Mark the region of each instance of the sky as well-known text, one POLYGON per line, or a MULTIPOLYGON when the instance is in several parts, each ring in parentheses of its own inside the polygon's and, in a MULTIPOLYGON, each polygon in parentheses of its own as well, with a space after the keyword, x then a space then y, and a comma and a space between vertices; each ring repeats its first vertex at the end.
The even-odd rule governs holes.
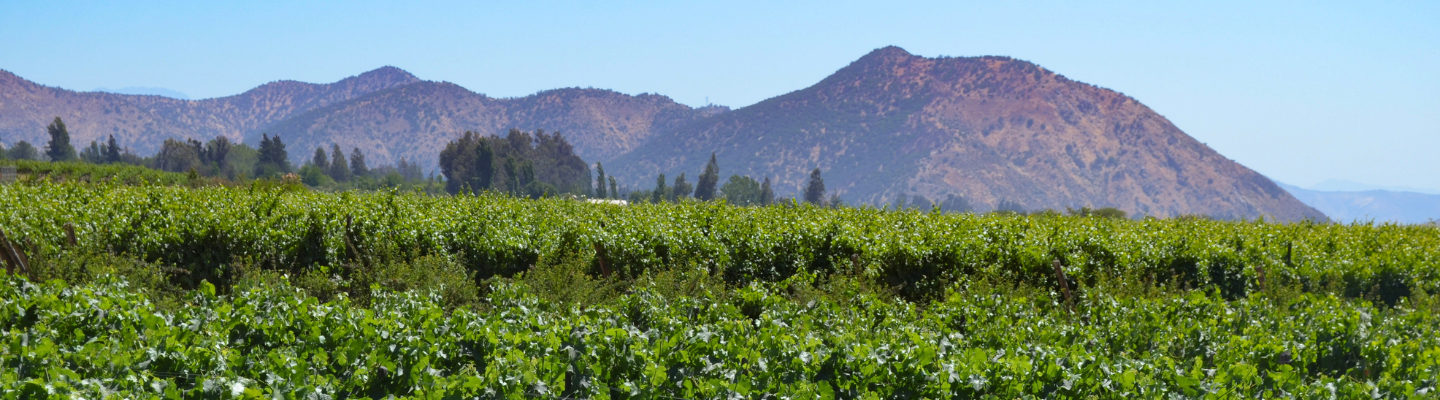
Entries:
POLYGON ((113 2, 0 0, 0 68, 41 84, 76 90, 133 87, 170 89, 196 99, 232 95, 276 79, 327 83, 390 64, 428 80, 448 81, 493 97, 515 97, 561 87, 606 88, 629 94, 658 93, 693 106, 716 104, 737 108, 811 85, 875 48, 894 44, 922 57, 1003 55, 1031 61, 1067 77, 1131 95, 1220 153, 1278 181, 1308 187, 1330 180, 1440 191, 1440 1, 1351 2, 917 2, 592 2, 410 2, 176 1, 113 2))

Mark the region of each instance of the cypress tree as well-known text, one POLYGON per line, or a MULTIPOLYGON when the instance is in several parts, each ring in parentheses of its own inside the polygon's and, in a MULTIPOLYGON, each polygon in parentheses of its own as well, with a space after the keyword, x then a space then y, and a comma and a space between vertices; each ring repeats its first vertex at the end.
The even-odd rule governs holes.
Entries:
POLYGON ((619 193, 616 179, 612 176, 608 177, 609 187, 609 192, 612 196, 616 198, 620 198, 620 193, 619 193))
POLYGON ((47 132, 51 138, 46 147, 46 156, 52 161, 70 161, 76 159, 76 151, 70 143, 70 136, 66 127, 61 118, 57 116, 51 124, 47 126, 47 132))
POLYGON ((597 175, 595 189, 595 196, 598 198, 608 198, 606 187, 606 177, 604 171, 603 166, 599 161, 596 164, 597 175))
POLYGON ((716 192, 719 179, 719 170, 715 155, 712 151, 711 157, 697 181, 695 188, 695 198, 705 201, 713 200, 716 196, 716 192))
POLYGON ((667 191, 665 175, 661 173, 657 178, 657 183, 656 187, 652 193, 651 203, 659 203, 665 200, 669 196, 665 196, 667 191))
POLYGON ((805 201, 815 205, 822 205, 824 198, 825 187, 821 176, 821 172, 819 168, 815 168, 811 173, 805 193, 805 201))
POLYGON ((109 135, 105 149, 105 163, 119 163, 121 158, 121 153, 116 140, 113 135, 109 135))
POLYGON ((678 176, 676 178, 670 196, 670 200, 673 202, 678 202, 682 199, 689 196, 693 190, 693 186, 687 182, 684 171, 678 176))
POLYGON ((353 148, 350 158, 350 167, 353 176, 366 176, 369 174, 369 170, 366 164, 364 154, 357 148, 353 148))
POLYGON ((346 182, 351 179, 352 173, 351 168, 347 165, 346 158, 343 151, 338 145, 332 143, 332 149, 331 153, 332 158, 328 167, 328 175, 338 182, 346 182))
POLYGON ((318 167, 322 170, 328 171, 329 165, 329 159, 322 147, 317 147, 314 154, 312 158, 312 164, 318 167))
POLYGON ((761 188, 761 192, 759 201, 762 206, 768 206, 774 202, 775 194, 771 186, 771 179, 767 176, 763 182, 761 188))

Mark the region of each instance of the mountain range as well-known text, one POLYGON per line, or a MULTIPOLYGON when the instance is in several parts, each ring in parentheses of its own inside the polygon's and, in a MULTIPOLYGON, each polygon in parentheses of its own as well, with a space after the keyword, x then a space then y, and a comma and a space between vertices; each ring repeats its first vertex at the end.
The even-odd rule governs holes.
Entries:
POLYGON ((78 147, 113 133, 119 142, 145 155, 155 151, 165 138, 224 136, 254 144, 263 133, 282 137, 296 161, 308 156, 314 147, 334 144, 365 151, 374 164, 410 159, 432 170, 445 143, 467 130, 498 135, 511 128, 562 132, 584 160, 605 162, 607 172, 631 187, 649 187, 656 174, 698 173, 714 153, 723 173, 770 177, 781 196, 797 195, 812 169, 822 169, 827 188, 852 203, 879 204, 917 195, 932 199, 961 196, 981 211, 1007 203, 1030 209, 1077 207, 1116 207, 1134 214, 1165 216, 1196 214, 1225 218, 1326 219, 1325 214, 1304 204, 1268 179, 1188 136, 1162 116, 1122 93, 1071 80, 1029 62, 1005 57, 919 57, 895 46, 869 53, 812 86, 734 110, 722 107, 693 108, 656 94, 629 95, 603 89, 556 89, 516 98, 492 98, 446 82, 424 81, 398 68, 385 67, 329 84, 276 81, 234 96, 197 100, 67 90, 39 85, 0 69, 0 141, 44 143, 44 126, 57 115, 65 119, 78 147))
MULTIPOLYGON (((1318 190, 1301 188, 1293 185, 1278 184, 1284 189, 1303 202, 1320 210, 1333 220, 1340 222, 1364 222, 1368 221, 1419 224, 1440 220, 1440 195, 1414 192, 1372 189, 1368 190, 1318 190)), ((1350 186, 1359 186, 1351 182, 1350 186)))

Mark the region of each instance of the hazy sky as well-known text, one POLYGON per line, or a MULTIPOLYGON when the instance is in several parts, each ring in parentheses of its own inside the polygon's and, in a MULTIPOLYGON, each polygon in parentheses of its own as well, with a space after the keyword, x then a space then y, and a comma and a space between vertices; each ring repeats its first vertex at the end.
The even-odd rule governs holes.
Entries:
POLYGON ((1005 55, 1032 61, 1068 77, 1132 95, 1221 153, 1275 179, 1305 187, 1328 179, 1440 189, 1440 1, 1319 3, 1192 2, 1188 4, 1037 2, 924 3, 758 2, 510 2, 491 6, 474 2, 172 2, 0 1, 0 67, 42 84, 78 90, 106 87, 160 87, 202 98, 230 95, 276 79, 330 82, 384 65, 395 65, 428 80, 450 81, 489 96, 512 97, 560 87, 597 87, 628 93, 660 93, 692 106, 711 103, 740 107, 810 85, 873 49, 894 44, 922 56, 1005 55))

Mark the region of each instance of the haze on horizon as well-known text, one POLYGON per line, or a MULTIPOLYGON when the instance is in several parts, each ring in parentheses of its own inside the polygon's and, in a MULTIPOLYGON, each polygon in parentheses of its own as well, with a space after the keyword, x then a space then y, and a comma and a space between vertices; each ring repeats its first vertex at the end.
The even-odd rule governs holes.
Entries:
POLYGON ((1222 154, 1279 181, 1304 186, 1334 179, 1368 184, 1440 190, 1440 81, 1440 54, 1440 3, 1414 2, 1348 5, 1295 3, 1111 4, 1029 3, 1020 5, 935 3, 878 4, 817 2, 778 5, 758 2, 693 4, 635 3, 619 6, 572 2, 508 5, 439 2, 420 4, 364 2, 300 4, 266 1, 228 4, 166 2, 138 4, 25 2, 6 5, 0 16, 0 67, 42 84, 80 90, 102 87, 159 87, 202 98, 232 95, 273 80, 331 82, 384 65, 395 65, 428 80, 449 81, 490 96, 512 97, 560 87, 597 87, 628 93, 658 93, 695 107, 710 103, 738 107, 809 86, 872 49, 894 44, 923 57, 1003 55, 1031 61, 1070 78, 1123 92, 1146 104, 1222 154))

